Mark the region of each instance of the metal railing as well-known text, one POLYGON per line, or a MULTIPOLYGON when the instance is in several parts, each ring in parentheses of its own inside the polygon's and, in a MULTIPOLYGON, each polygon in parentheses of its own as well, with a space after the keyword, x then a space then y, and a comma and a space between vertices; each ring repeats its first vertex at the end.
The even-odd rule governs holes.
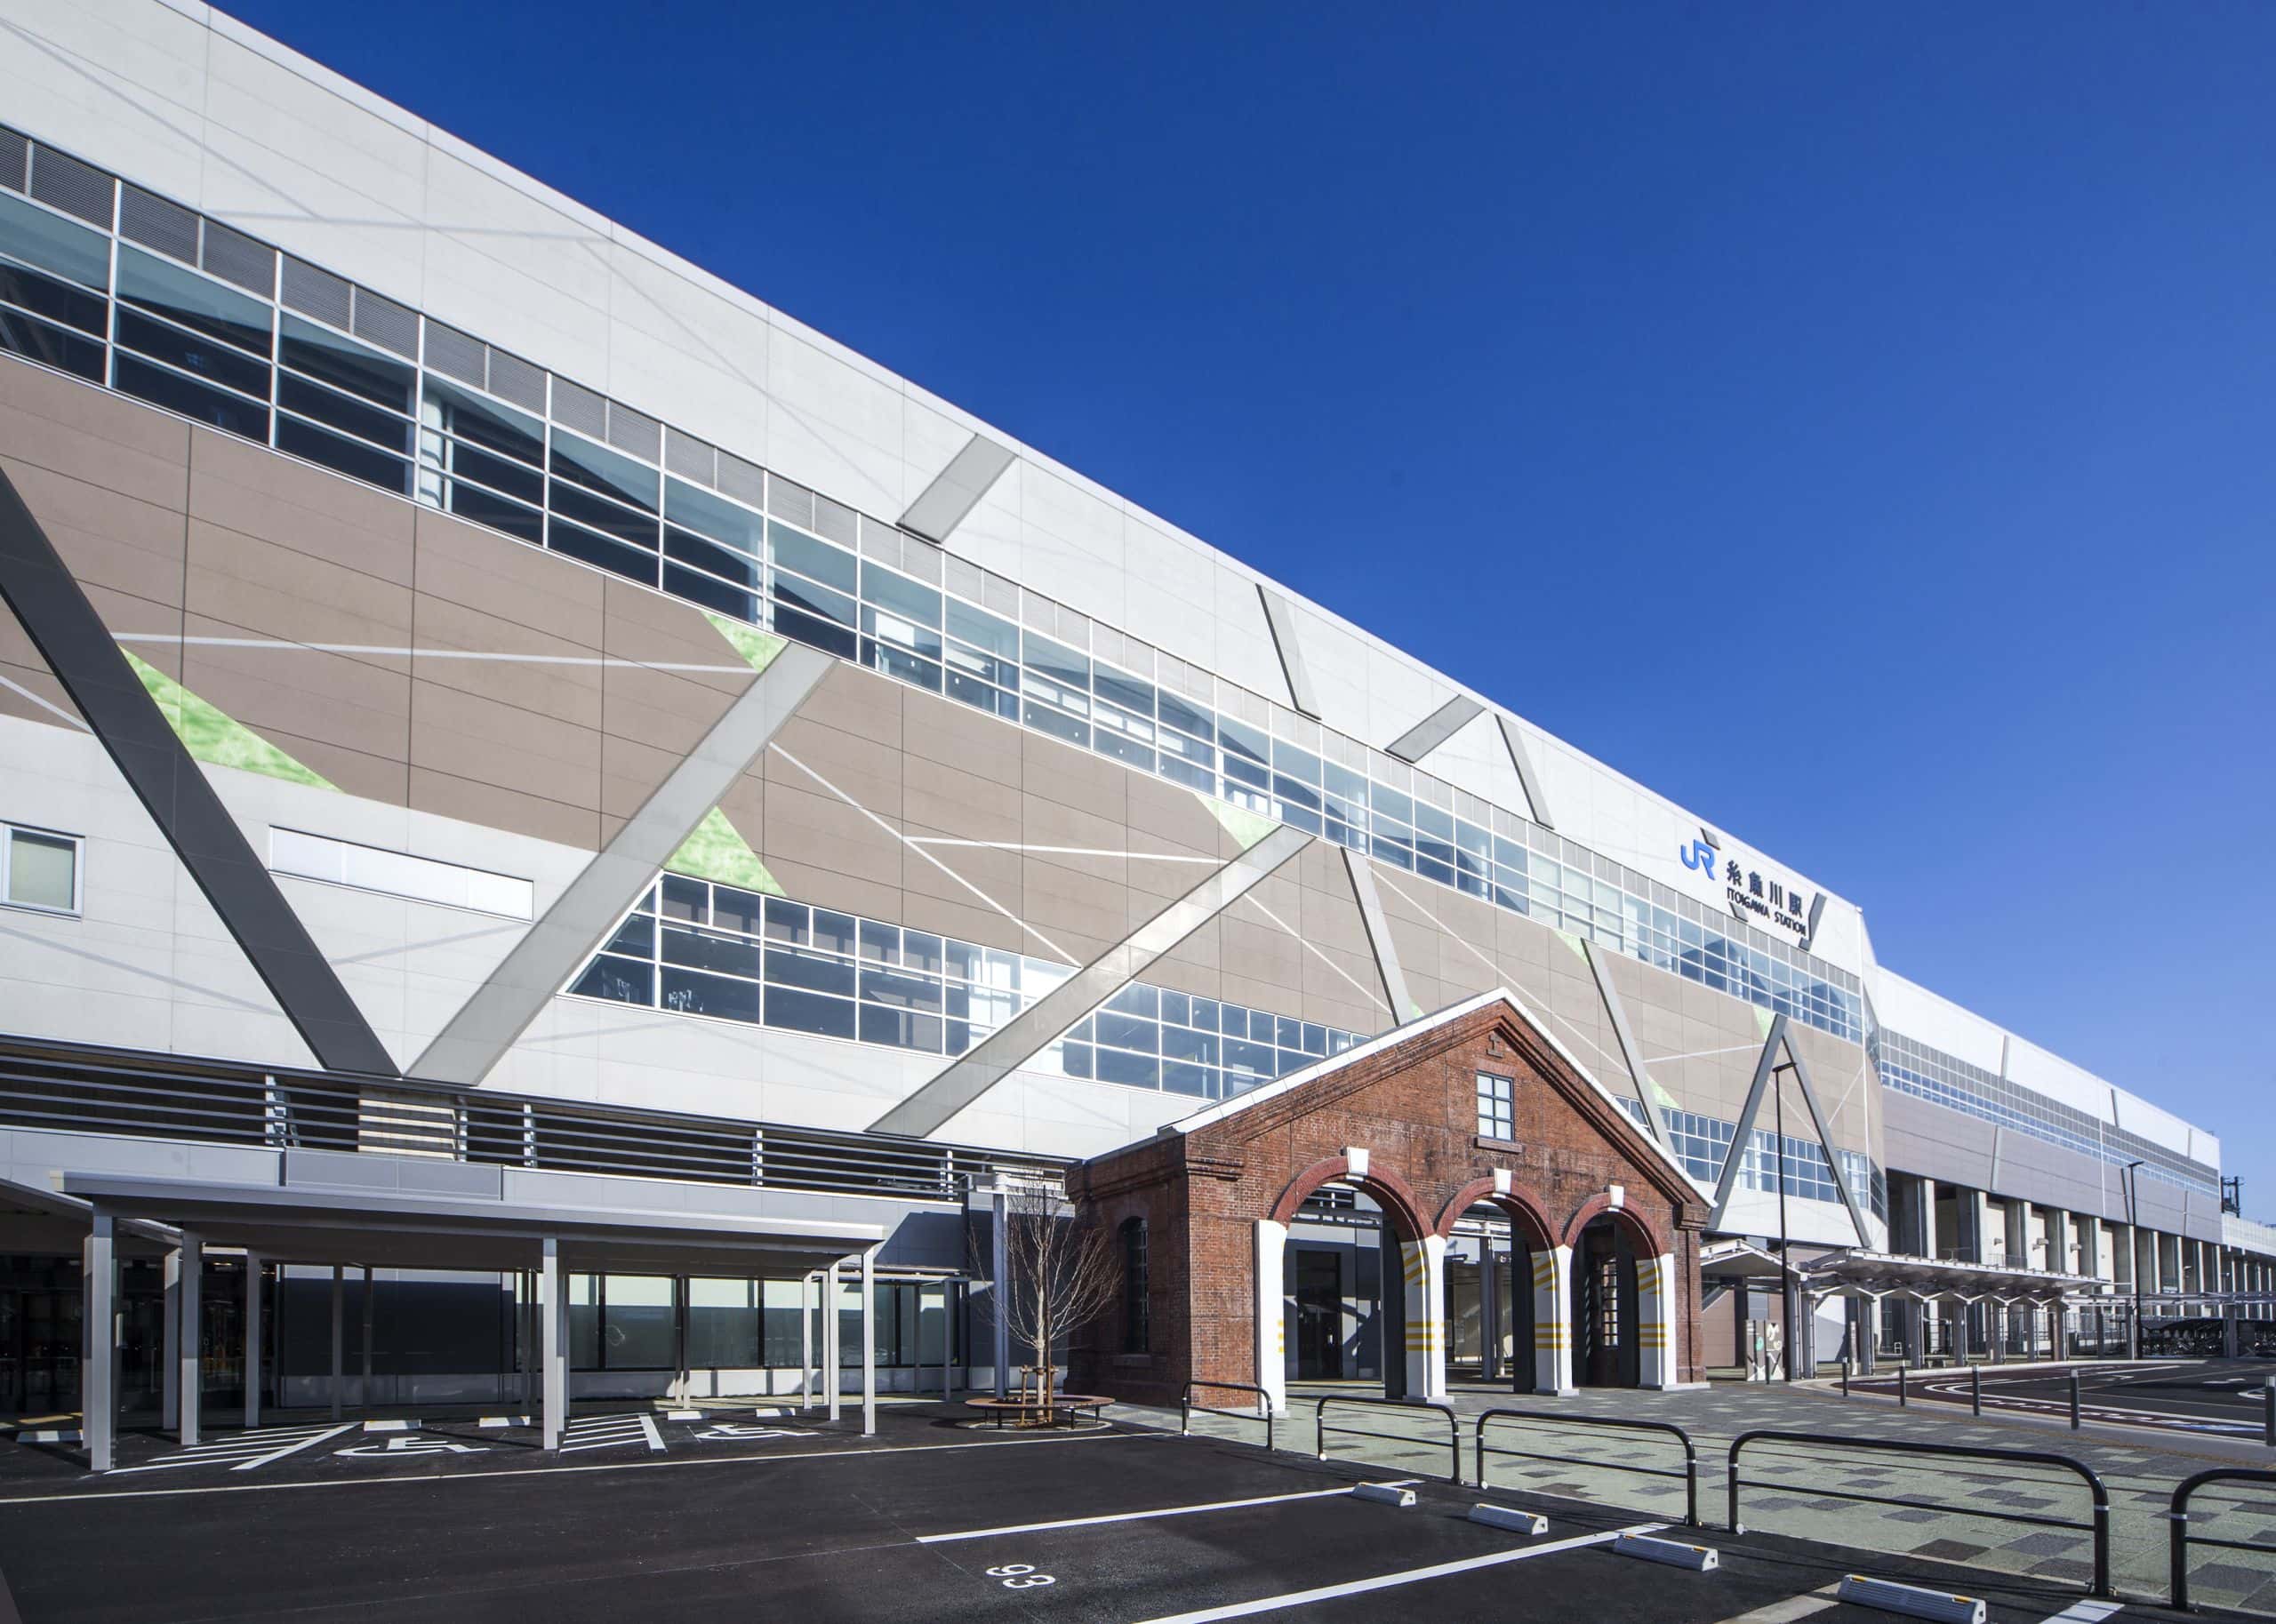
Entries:
MULTIPOLYGON (((1328 1459, 1327 1438, 1330 1428, 1325 1418, 1329 1404, 1367 1406, 1411 1413, 1434 1412, 1444 1416, 1447 1423, 1451 1468, 1447 1480, 1459 1485, 1463 1481, 1460 1448, 1460 1421, 1452 1406, 1433 1401, 1406 1401, 1345 1395, 1327 1395, 1318 1401, 1315 1412, 1317 1457, 1323 1460, 1328 1459)), ((1395 1434, 1340 1425, 1332 1429, 1340 1435, 1371 1437, 1405 1444, 1429 1444, 1429 1440, 1409 1434, 1395 1434)))
POLYGON ((1686 1489, 1686 1524, 1699 1526, 1697 1453, 1688 1432, 1675 1424, 1646 1420, 1595 1416, 1497 1407, 1478 1416, 1473 1432, 1478 1487, 1486 1489, 1488 1455, 1581 1465, 1639 1476, 1682 1479, 1686 1489), (1502 1420, 1543 1423, 1563 1427, 1595 1427, 1672 1436, 1682 1445, 1685 1464, 1681 1469, 1612 1461, 1577 1461, 1569 1453, 1548 1454, 1487 1444, 1485 1432, 1489 1422, 1502 1420))
POLYGON ((2071 1457, 2043 1452, 1959 1446, 1829 1434, 1755 1428, 1737 1435, 1728 1449, 1727 1521, 1733 1533, 1744 1532, 1740 1514, 1742 1488, 1748 1485, 1740 1472, 1740 1454, 1751 1444, 1771 1442, 1806 1445, 1820 1452, 1831 1446, 1943 1459, 1972 1459, 2020 1465, 2050 1465, 2075 1474, 2088 1488, 2092 1502, 2091 1520, 2085 1522, 1974 1505, 1946 1505, 1849 1489, 1780 1484, 1758 1477, 1751 1486, 1780 1489, 1795 1495, 1910 1508, 2091 1534, 2093 1542, 2093 1596, 2111 1597, 2111 1503, 2105 1485, 2096 1471, 2071 1457))
POLYGON ((1265 1427, 1265 1446, 1269 1452, 1275 1448, 1275 1417, 1270 1392, 1262 1387, 1235 1382, 1210 1380, 1190 1380, 1185 1384, 1181 1403, 1181 1436, 1190 1436, 1191 1416, 1196 1412, 1243 1420, 1262 1420, 1265 1427), (1192 1399, 1197 1388, 1245 1392, 1257 1395, 1262 1401, 1254 1412, 1197 1405, 1192 1399))
POLYGON ((2217 1482, 2241 1482, 2276 1486, 2276 1471, 2239 1468, 2217 1468, 2200 1472, 2184 1480, 2176 1489, 2168 1508, 2171 1605, 2176 1611, 2191 1611, 2187 1584, 2188 1553, 2190 1546, 2276 1555, 2276 1545, 2227 1540, 2188 1533, 2189 1501, 2199 1489, 2217 1482))

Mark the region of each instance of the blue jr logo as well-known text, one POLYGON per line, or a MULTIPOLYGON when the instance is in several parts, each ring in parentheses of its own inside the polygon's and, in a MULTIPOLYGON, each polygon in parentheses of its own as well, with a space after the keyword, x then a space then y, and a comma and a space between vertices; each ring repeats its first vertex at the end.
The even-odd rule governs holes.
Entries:
POLYGON ((1679 848, 1679 852, 1686 868, 1708 873, 1711 876, 1716 870, 1717 857, 1715 850, 1703 839, 1697 839, 1687 849, 1679 848))

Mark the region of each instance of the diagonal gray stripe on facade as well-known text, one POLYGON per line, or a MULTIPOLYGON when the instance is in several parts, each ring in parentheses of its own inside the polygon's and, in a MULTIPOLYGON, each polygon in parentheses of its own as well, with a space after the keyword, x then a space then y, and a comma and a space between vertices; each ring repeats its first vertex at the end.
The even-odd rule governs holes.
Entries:
POLYGON ((1308 846, 1314 837, 1297 828, 1280 826, 1002 1028, 975 1049, 948 1067, 872 1124, 870 1132, 928 1137, 1070 1027, 1308 846))
POLYGON ((466 1086, 478 1085, 550 999, 593 952, 661 868, 829 672, 832 657, 802 644, 789 644, 757 677, 605 848, 587 865, 413 1065, 413 1076, 466 1086))
POLYGON ((395 1062, 94 609, 79 583, 4 473, 0 473, 0 592, 66 692, 317 1062, 325 1068, 388 1076, 399 1075, 395 1062))
POLYGON ((1514 718, 1506 713, 1496 711, 1496 719, 1509 755, 1520 782, 1533 820, 1546 828, 1553 828, 1555 824, 1531 758, 1514 718))
POLYGON ((1668 1128, 1640 1049, 1634 1037, 1623 1004, 1598 944, 1591 938, 1580 939, 1583 952, 1613 1027, 1616 1044, 1647 1112, 1651 1132, 1663 1148, 1672 1148, 1668 1128))
POLYGON ((1317 720, 1320 711, 1299 642, 1294 610, 1286 599, 1260 582, 1258 586, 1259 596, 1294 708, 1317 720))
POLYGON ((1011 449, 975 433, 902 515, 899 526, 936 543, 943 543, 1016 458, 1011 449))
POLYGON ((1363 925, 1385 988, 1395 1026, 1416 1018, 1422 1012, 1412 997, 1400 964, 1368 859, 1340 844, 1338 848, 1361 914, 1363 925))
POLYGON ((1411 764, 1416 764, 1484 711, 1485 706, 1466 695, 1456 695, 1386 748, 1389 754, 1411 764))

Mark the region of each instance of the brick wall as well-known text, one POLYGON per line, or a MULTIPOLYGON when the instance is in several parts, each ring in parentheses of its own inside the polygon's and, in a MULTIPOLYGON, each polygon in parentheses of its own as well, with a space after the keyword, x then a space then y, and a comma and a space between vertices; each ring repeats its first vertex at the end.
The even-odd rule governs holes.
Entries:
MULTIPOLYGON (((1122 1353, 1126 1327, 1119 1305, 1091 1330, 1074 1367, 1084 1388, 1142 1402, 1174 1403, 1189 1378, 1254 1383, 1254 1224, 1305 1193, 1294 1182, 1356 1147, 1370 1152, 1366 1188, 1401 1227, 1441 1228, 1441 1209, 1463 1188, 1506 1169, 1515 1196, 1545 1220, 1546 1244, 1568 1244, 1612 1184, 1623 1187, 1625 1212, 1655 1237, 1637 1251, 1670 1250, 1676 1261, 1670 1343, 1680 1380, 1697 1380, 1704 1362, 1699 1314, 1698 1243, 1705 1209, 1688 1182, 1661 1159, 1623 1112, 1596 1092, 1512 1005, 1497 1002, 1440 1021, 1374 1052, 1319 1069, 1291 1088, 1266 1091, 1190 1132, 1165 1134, 1083 1164, 1070 1178, 1085 1221, 1114 1226, 1140 1216, 1149 1227, 1150 1348, 1144 1356, 1122 1353), (1485 1070, 1514 1079, 1514 1139, 1486 1140, 1477 1134, 1476 1075, 1485 1070)), ((1239 1394, 1198 1395, 1203 1404, 1236 1404, 1239 1394)))

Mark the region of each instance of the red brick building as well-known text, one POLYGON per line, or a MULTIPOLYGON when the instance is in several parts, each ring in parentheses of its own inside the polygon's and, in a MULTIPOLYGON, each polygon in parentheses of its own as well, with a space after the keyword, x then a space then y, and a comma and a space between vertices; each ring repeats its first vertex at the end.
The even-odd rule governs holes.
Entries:
POLYGON ((1283 1251, 1306 1199, 1325 1188, 1357 1189, 1380 1209, 1384 1263, 1377 1316, 1385 1388, 1395 1396, 1437 1396, 1446 1389, 1446 1255, 1458 1221, 1481 1205, 1509 1221, 1511 1313, 1516 1321, 1511 1386, 1553 1393, 1581 1385, 1671 1386, 1700 1378, 1698 1244, 1706 1207, 1675 1163, 1507 992, 1479 996, 1241 1097, 1205 1108, 1142 1141, 1080 1165, 1069 1179, 1083 1220, 1115 1232, 1125 1260, 1125 1291, 1076 1359, 1073 1379, 1086 1388, 1144 1402, 1174 1403, 1189 1380, 1251 1384, 1283 1403, 1288 1366, 1283 1251))

